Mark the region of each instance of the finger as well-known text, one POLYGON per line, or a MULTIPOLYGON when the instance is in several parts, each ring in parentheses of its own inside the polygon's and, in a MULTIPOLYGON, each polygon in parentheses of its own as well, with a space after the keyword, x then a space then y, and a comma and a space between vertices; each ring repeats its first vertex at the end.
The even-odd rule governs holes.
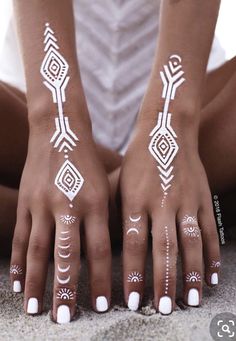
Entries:
MULTIPOLYGON (((192 214, 186 214, 180 213, 178 221, 178 225, 179 227, 178 231, 182 262, 183 281, 184 297, 184 301, 187 305, 192 306, 199 306, 201 301, 202 293, 202 275, 203 271, 202 266, 203 262, 202 249, 202 244, 201 235, 196 215, 192 214)), ((192 212, 187 210, 184 212, 192 212)))
POLYGON ((109 232, 108 225, 108 215, 106 210, 102 211, 98 212, 94 212, 89 215, 85 218, 85 228, 86 248, 89 270, 91 293, 92 305, 94 310, 98 312, 103 312, 107 311, 110 305, 111 297, 111 249, 109 232))
POLYGON ((29 213, 24 210, 18 210, 17 219, 12 245, 12 249, 10 271, 10 278, 12 287, 14 292, 18 293, 23 291, 24 287, 26 271, 26 259, 29 240, 30 236, 31 226, 31 217, 29 213))
POLYGON ((43 298, 47 273, 48 265, 48 261, 50 253, 50 249, 52 229, 52 225, 51 218, 43 214, 42 215, 38 214, 36 219, 33 218, 32 227, 27 255, 27 268, 25 284, 25 299, 24 305, 25 311, 29 314, 38 314, 42 312, 43 308, 43 298))
POLYGON ((54 283, 53 315, 53 319, 58 323, 62 324, 70 322, 76 314, 76 308, 77 290, 80 266, 80 234, 79 230, 80 222, 78 217, 76 214, 72 215, 67 214, 65 215, 56 216, 56 232, 55 243, 54 258, 55 262, 54 283))
POLYGON ((203 250, 205 269, 205 280, 208 286, 214 286, 218 284, 219 278, 219 272, 221 263, 220 260, 220 252, 219 239, 217 231, 216 223, 214 218, 213 211, 210 207, 208 210, 201 210, 199 213, 199 222, 201 226, 201 230, 203 243, 203 250))
POLYGON ((160 313, 166 315, 170 314, 173 310, 175 305, 176 281, 176 272, 177 250, 177 244, 176 227, 174 221, 170 221, 166 225, 164 220, 159 218, 154 220, 152 229, 153 243, 153 256, 154 278, 154 299, 155 305, 160 313))
POLYGON ((124 285, 125 301, 128 306, 130 310, 137 310, 142 301, 144 289, 144 278, 146 259, 148 240, 147 234, 148 232, 148 221, 146 213, 137 212, 137 210, 134 214, 131 210, 129 213, 124 215, 123 240, 123 277, 124 285))

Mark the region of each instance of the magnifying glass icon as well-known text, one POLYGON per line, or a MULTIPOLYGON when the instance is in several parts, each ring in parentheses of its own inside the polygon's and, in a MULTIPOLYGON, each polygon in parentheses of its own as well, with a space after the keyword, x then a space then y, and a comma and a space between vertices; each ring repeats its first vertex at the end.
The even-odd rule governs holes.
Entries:
POLYGON ((221 327, 221 328, 223 332, 231 333, 230 332, 229 325, 225 324, 221 327))

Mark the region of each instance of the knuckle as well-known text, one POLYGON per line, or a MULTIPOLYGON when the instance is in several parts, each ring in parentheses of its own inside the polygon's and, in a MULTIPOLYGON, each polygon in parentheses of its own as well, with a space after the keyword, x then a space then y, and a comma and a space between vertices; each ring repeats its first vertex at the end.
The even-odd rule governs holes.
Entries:
POLYGON ((35 288, 37 287, 38 280, 39 279, 35 276, 30 275, 26 280, 25 286, 28 293, 35 292, 35 288))
POLYGON ((35 237, 30 240, 29 248, 29 252, 31 256, 36 257, 39 255, 44 258, 45 257, 47 257, 48 251, 46 243, 38 237, 35 237))
POLYGON ((156 247, 163 258, 165 256, 167 251, 167 246, 168 248, 169 253, 173 258, 173 256, 177 256, 178 251, 177 242, 171 238, 169 238, 168 242, 168 246, 165 238, 164 238, 160 241, 160 245, 156 247))
POLYGON ((87 193, 85 198, 86 206, 90 209, 88 210, 96 211, 100 211, 104 210, 105 207, 107 207, 108 201, 108 195, 106 191, 107 190, 100 189, 99 191, 93 190, 90 189, 87 193))
POLYGON ((19 251, 26 248, 27 244, 27 243, 24 238, 21 237, 20 234, 15 234, 13 240, 12 244, 12 248, 15 250, 19 250, 19 251))
POLYGON ((138 255, 144 253, 146 248, 145 244, 142 239, 135 237, 131 237, 127 240, 126 241, 125 246, 126 250, 129 254, 138 255))
POLYGON ((97 241, 93 246, 90 251, 90 258, 92 258, 94 260, 98 260, 106 258, 109 254, 110 256, 110 247, 106 241, 97 241))

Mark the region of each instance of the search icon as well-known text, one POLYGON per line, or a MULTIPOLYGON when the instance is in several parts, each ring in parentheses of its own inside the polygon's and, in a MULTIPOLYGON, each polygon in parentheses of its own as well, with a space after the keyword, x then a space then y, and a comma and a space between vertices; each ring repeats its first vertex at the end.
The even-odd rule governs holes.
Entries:
POLYGON ((231 333, 230 330, 229 325, 225 324, 224 325, 223 324, 221 328, 223 332, 226 332, 230 334, 231 333))

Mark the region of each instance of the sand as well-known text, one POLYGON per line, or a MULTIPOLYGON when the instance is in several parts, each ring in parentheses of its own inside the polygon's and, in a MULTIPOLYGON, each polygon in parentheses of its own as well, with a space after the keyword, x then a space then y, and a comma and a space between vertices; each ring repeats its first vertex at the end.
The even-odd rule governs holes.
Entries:
MULTIPOLYGON (((212 318, 218 313, 227 311, 236 313, 236 297, 235 272, 236 242, 232 242, 222 248, 222 267, 220 285, 215 289, 204 288, 204 296, 201 308, 188 308, 183 306, 179 300, 177 301, 181 307, 177 306, 176 310, 171 316, 162 316, 156 313, 152 306, 152 279, 150 274, 147 277, 146 296, 144 300, 144 307, 137 312, 131 312, 123 304, 121 277, 121 266, 119 254, 114 255, 113 268, 113 296, 112 307, 108 313, 102 314, 97 314, 91 310, 86 269, 85 263, 83 263, 79 289, 78 316, 75 321, 67 325, 58 325, 52 322, 50 318, 52 271, 52 264, 50 265, 48 283, 45 298, 45 311, 41 316, 33 317, 24 315, 22 306, 23 294, 13 294, 9 285, 8 260, 2 262, 0 268, 1 273, 0 288, 0 340, 6 341, 11 340, 74 340, 78 341, 91 340, 97 341, 114 340, 146 340, 171 341, 190 340, 199 341, 212 340, 209 333, 209 325, 212 318)), ((149 259, 147 273, 151 274, 151 261, 149 259)))

